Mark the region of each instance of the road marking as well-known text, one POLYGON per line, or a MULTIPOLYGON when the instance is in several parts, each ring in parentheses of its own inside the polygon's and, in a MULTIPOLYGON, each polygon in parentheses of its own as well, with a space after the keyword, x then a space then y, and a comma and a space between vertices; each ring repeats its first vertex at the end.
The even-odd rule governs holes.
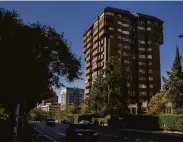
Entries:
POLYGON ((49 136, 45 134, 41 131, 34 127, 33 128, 44 136, 51 140, 53 142, 59 142, 49 136))
POLYGON ((132 141, 136 142, 139 142, 141 140, 139 139, 137 139, 132 141))
POLYGON ((50 130, 62 136, 66 136, 66 135, 56 131, 52 130, 50 130))

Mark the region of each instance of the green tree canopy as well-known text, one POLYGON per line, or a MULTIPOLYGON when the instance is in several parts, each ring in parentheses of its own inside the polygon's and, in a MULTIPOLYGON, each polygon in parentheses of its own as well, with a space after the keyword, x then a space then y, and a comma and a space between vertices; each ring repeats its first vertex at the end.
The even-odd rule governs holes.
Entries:
POLYGON ((48 92, 52 92, 52 86, 59 87, 62 85, 59 80, 60 76, 66 77, 67 81, 72 81, 79 78, 81 74, 80 70, 81 66, 80 59, 76 55, 72 53, 70 45, 65 38, 63 33, 58 33, 53 27, 39 23, 40 22, 26 24, 20 19, 19 14, 15 11, 11 11, 3 9, 0 9, 0 26, 1 30, 0 35, 0 62, 1 66, 0 75, 1 80, 0 81, 0 103, 4 106, 7 111, 12 111, 17 103, 23 104, 23 100, 27 99, 27 108, 31 108, 33 106, 39 101, 47 97, 48 92))
POLYGON ((166 111, 166 105, 168 102, 168 101, 162 93, 158 93, 155 95, 151 97, 153 98, 151 98, 149 103, 148 106, 148 114, 155 115, 157 115, 161 113, 165 113, 166 111))
POLYGON ((173 108, 176 109, 181 108, 182 110, 183 104, 183 79, 182 70, 181 61, 181 57, 179 53, 178 46, 176 48, 176 55, 174 60, 173 65, 170 72, 167 72, 168 78, 167 80, 164 76, 163 79, 164 84, 163 87, 162 92, 173 104, 173 108))
POLYGON ((114 57, 112 56, 106 64, 106 68, 103 71, 97 78, 93 85, 93 87, 91 93, 90 102, 92 102, 92 105, 101 110, 104 110, 104 113, 107 113, 112 115, 115 114, 120 115, 124 113, 126 113, 127 109, 128 94, 126 80, 125 73, 125 69, 122 61, 123 60, 118 57, 114 57))

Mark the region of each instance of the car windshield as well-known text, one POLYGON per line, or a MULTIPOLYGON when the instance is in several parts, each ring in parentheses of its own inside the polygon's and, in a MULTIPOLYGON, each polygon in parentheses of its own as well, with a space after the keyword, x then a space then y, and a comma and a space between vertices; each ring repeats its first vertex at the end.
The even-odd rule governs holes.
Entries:
POLYGON ((91 129, 90 125, 79 124, 75 124, 71 126, 75 129, 91 129))
POLYGON ((56 121, 53 119, 48 119, 48 121, 56 121))
POLYGON ((89 123, 89 121, 87 120, 82 120, 78 123, 89 123))

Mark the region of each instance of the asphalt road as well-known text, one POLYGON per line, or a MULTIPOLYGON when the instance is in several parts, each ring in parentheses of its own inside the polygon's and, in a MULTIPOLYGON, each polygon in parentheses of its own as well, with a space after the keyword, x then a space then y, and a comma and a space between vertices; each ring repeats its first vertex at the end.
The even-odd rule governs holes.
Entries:
MULTIPOLYGON (((183 138, 175 137, 164 136, 160 135, 152 134, 139 133, 129 132, 120 132, 113 134, 100 131, 98 131, 99 133, 99 138, 98 142, 183 142, 183 138)), ((66 134, 65 136, 65 131, 68 125, 64 124, 57 124, 54 126, 48 126, 43 123, 31 123, 32 126, 43 135, 46 137, 51 141, 48 142, 65 142, 66 134)), ((45 140, 44 142, 46 142, 45 140)))
POLYGON ((50 141, 55 142, 65 142, 65 136, 66 138, 65 131, 68 125, 64 124, 57 124, 54 126, 49 126, 44 123, 31 123, 32 126, 41 134, 48 138, 50 141))

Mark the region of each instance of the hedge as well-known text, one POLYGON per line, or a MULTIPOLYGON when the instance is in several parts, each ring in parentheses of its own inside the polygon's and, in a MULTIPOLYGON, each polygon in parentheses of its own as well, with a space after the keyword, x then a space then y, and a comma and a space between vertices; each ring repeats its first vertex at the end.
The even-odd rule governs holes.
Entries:
POLYGON ((160 115, 159 118, 159 124, 161 129, 172 131, 176 131, 183 132, 183 114, 175 115, 177 114, 162 114, 164 115, 160 115))
POLYGON ((123 124, 125 124, 125 128, 134 129, 148 130, 152 130, 156 131, 163 130, 176 131, 183 132, 183 114, 162 114, 158 116, 146 115, 128 115, 123 118, 121 122, 120 120, 118 125, 123 124))

